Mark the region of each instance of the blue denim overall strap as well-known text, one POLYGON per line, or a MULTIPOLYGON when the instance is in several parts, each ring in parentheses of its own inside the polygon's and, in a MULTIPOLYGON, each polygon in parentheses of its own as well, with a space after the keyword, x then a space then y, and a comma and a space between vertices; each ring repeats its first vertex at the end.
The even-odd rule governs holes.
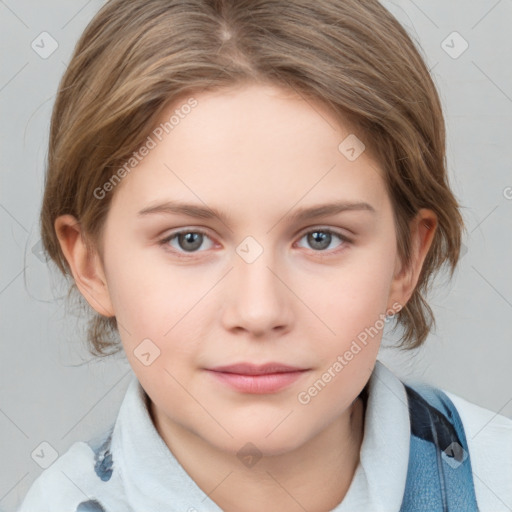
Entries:
POLYGON ((404 496, 400 512, 474 512, 478 511, 468 447, 461 419, 453 403, 443 391, 423 383, 412 386, 404 384, 407 395, 411 426, 410 453, 404 496))

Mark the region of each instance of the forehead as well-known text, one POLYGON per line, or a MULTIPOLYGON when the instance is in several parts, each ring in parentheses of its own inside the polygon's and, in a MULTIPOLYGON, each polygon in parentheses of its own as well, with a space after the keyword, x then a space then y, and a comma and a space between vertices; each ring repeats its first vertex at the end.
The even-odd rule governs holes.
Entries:
MULTIPOLYGON (((186 144, 190 147, 202 146, 203 151, 199 154, 217 155, 234 159, 238 156, 246 160, 249 155, 261 162, 279 156, 279 164, 310 156, 327 159, 338 152, 339 142, 352 133, 346 122, 341 123, 326 106, 311 98, 298 94, 292 90, 272 85, 245 84, 230 88, 220 89, 193 95, 196 104, 165 137, 172 147, 174 139, 179 139, 179 145, 186 144), (230 154, 225 154, 228 147, 230 154)), ((173 113, 180 110, 192 96, 183 96, 163 113, 159 121, 161 127, 171 118, 173 113)))
POLYGON ((288 90, 272 86, 250 85, 184 96, 166 109, 152 135, 155 145, 122 183, 123 197, 134 207, 144 207, 170 198, 188 202, 205 203, 213 208, 229 205, 230 209, 260 210, 263 216, 262 207, 278 207, 283 210, 296 204, 301 206, 341 200, 367 202, 377 207, 385 198, 385 189, 381 170, 362 147, 364 136, 354 134, 322 105, 288 90), (345 151, 355 146, 356 156, 345 151), (194 108, 181 108, 192 103, 194 108))

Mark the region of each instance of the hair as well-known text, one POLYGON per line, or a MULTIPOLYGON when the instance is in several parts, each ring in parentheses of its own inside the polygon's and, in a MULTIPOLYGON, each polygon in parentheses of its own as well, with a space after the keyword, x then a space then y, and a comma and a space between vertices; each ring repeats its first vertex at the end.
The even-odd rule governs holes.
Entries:
MULTIPOLYGON (((71 213, 78 221, 87 240, 101 251, 101 234, 114 190, 100 199, 93 192, 104 185, 143 143, 166 108, 179 99, 196 92, 254 83, 282 86, 325 106, 341 122, 353 129, 383 171, 387 190, 393 206, 398 255, 405 266, 411 263, 410 221, 421 208, 433 209, 439 222, 412 296, 395 317, 402 330, 400 349, 411 349, 422 345, 435 321, 425 297, 434 276, 446 263, 452 276, 459 257, 463 222, 457 202, 449 186, 446 167, 444 118, 438 93, 423 58, 404 27, 376 0, 133 0, 110 0, 100 9, 80 37, 58 91, 52 114, 44 195, 41 213, 41 233, 44 250, 65 276, 72 275, 53 227, 57 216, 71 213)), ((92 355, 104 356, 120 350, 116 319, 95 314, 89 321, 87 337, 92 355)))

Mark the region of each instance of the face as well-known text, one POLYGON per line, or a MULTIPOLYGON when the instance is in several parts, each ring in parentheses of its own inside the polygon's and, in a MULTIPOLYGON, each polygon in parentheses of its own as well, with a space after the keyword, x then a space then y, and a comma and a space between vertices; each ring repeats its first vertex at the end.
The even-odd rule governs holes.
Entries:
MULTIPOLYGON (((366 383, 376 360, 386 313, 396 309, 401 299, 395 284, 398 265, 392 207, 385 189, 382 171, 364 150, 355 160, 342 143, 352 132, 338 123, 324 108, 280 88, 253 85, 193 95, 197 104, 159 141, 133 170, 116 187, 103 234, 103 261, 109 301, 117 318, 124 350, 134 371, 153 403, 153 414, 169 425, 178 425, 219 449, 235 451, 251 440, 262 452, 276 454, 301 446, 346 412, 366 383), (245 377, 211 370, 240 363, 259 365, 275 362, 301 371, 264 377, 245 377), (317 209, 335 203, 338 210, 317 209), (219 217, 198 210, 216 211, 219 217)), ((188 98, 184 98, 161 117, 164 123, 188 98)))

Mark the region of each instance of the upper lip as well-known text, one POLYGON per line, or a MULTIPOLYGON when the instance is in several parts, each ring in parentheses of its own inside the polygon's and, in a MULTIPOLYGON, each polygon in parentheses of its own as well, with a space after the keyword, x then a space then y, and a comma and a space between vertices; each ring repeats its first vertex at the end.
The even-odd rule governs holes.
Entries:
POLYGON ((218 372, 231 373, 245 375, 258 375, 280 373, 287 373, 307 370, 304 368, 295 367, 276 362, 272 362, 260 365, 257 365, 250 363, 243 362, 230 365, 222 366, 218 366, 213 368, 209 368, 209 370, 218 372))

